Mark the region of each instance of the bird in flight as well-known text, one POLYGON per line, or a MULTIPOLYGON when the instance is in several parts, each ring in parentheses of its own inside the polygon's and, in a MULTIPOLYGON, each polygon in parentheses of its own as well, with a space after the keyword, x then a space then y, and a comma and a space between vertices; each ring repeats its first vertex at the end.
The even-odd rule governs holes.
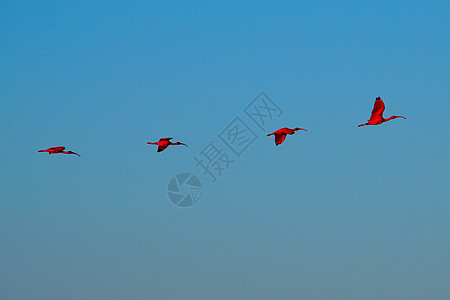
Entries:
POLYGON ((307 130, 302 128, 298 128, 298 127, 293 129, 287 128, 286 127, 275 131, 272 133, 266 135, 268 136, 275 135, 275 142, 276 146, 283 143, 286 138, 287 134, 291 135, 296 133, 295 132, 295 131, 302 130, 307 131, 307 130))
POLYGON ((64 151, 66 147, 60 146, 57 147, 52 147, 44 150, 40 150, 37 152, 47 152, 50 154, 48 155, 53 154, 61 153, 64 154, 73 154, 78 156, 81 157, 80 155, 74 152, 70 151, 64 151))
POLYGON ((183 145, 187 147, 188 147, 186 144, 179 142, 172 143, 170 140, 174 138, 162 138, 157 142, 149 142, 146 144, 158 145, 157 153, 158 152, 164 151, 169 145, 183 145))
POLYGON ((370 119, 366 122, 368 123, 358 125, 358 127, 361 127, 367 125, 379 125, 383 123, 392 119, 399 118, 401 118, 406 119, 406 118, 402 116, 398 116, 394 115, 386 119, 383 117, 383 113, 385 109, 385 106, 383 100, 379 97, 377 97, 374 104, 374 107, 371 114, 370 119))

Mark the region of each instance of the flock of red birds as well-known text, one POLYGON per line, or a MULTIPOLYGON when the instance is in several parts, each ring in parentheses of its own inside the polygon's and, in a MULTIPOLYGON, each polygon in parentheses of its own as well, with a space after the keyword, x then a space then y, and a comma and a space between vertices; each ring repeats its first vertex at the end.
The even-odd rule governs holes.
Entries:
MULTIPOLYGON (((383 116, 384 111, 385 107, 384 103, 380 97, 377 97, 375 101, 374 106, 370 118, 366 123, 358 125, 358 127, 369 125, 379 125, 387 121, 397 118, 401 118, 406 119, 405 117, 401 116, 394 115, 386 119, 383 116)), ((285 140, 287 135, 293 135, 296 131, 301 130, 308 131, 305 129, 296 127, 298 128, 291 129, 285 127, 268 134, 267 136, 275 135, 275 142, 276 146, 282 144, 285 140)), ((174 138, 162 138, 157 142, 149 142, 146 144, 158 145, 157 152, 163 151, 170 145, 183 145, 187 147, 187 145, 183 143, 179 142, 172 143, 170 140, 174 138)), ((55 154, 59 153, 66 154, 72 154, 76 155, 80 157, 80 155, 72 151, 64 151, 66 147, 60 146, 56 147, 52 147, 44 150, 40 150, 37 152, 47 152, 50 154, 55 154)))

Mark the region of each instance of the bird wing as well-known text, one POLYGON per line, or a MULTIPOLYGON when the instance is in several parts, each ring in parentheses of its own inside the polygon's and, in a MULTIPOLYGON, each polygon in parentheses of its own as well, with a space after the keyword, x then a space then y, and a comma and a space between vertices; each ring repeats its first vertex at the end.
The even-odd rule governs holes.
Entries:
POLYGON ((286 138, 286 134, 275 134, 275 144, 278 145, 284 142, 285 138, 286 138))
POLYGON ((66 147, 60 146, 56 147, 49 148, 50 151, 50 149, 55 151, 56 152, 60 152, 66 149, 64 148, 66 147))
POLYGON ((373 110, 372 111, 370 119, 378 119, 383 117, 383 113, 385 109, 385 107, 384 103, 381 98, 377 98, 375 101, 373 110))
POLYGON ((157 152, 160 152, 165 150, 168 146, 169 145, 161 145, 159 146, 158 147, 157 152))
POLYGON ((285 127, 278 130, 279 133, 288 134, 292 134, 293 130, 289 128, 285 127))
POLYGON ((160 141, 169 141, 174 138, 161 138, 160 141))

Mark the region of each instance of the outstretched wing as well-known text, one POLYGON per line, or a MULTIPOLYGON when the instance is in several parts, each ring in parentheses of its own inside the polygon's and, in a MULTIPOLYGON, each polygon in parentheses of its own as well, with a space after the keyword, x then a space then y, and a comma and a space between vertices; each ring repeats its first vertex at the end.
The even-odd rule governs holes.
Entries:
POLYGON ((157 152, 160 152, 165 150, 168 146, 169 145, 161 145, 159 146, 158 147, 157 152))
POLYGON ((373 110, 372 111, 370 119, 379 119, 383 117, 383 113, 385 109, 385 107, 384 103, 381 98, 378 97, 375 101, 373 110))
POLYGON ((56 147, 52 147, 47 150, 52 150, 52 152, 57 153, 61 152, 66 149, 64 148, 66 147, 60 146, 56 147))
POLYGON ((285 138, 286 138, 286 134, 275 134, 275 144, 278 145, 284 142, 285 138))
POLYGON ((161 138, 160 141, 169 141, 174 138, 169 137, 171 138, 161 138))

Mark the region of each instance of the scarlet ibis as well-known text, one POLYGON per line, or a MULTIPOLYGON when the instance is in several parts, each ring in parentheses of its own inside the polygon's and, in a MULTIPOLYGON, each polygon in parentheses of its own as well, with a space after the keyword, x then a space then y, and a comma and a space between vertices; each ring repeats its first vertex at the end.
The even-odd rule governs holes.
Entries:
POLYGON ((159 145, 158 146, 157 152, 159 152, 163 151, 170 145, 183 145, 187 147, 189 147, 185 144, 180 142, 177 142, 173 143, 169 141, 174 138, 162 138, 157 142, 148 142, 147 144, 159 145))
POLYGON ((64 151, 66 147, 60 146, 57 147, 52 147, 44 150, 40 150, 37 152, 47 152, 50 154, 48 155, 53 154, 61 153, 64 154, 73 154, 78 156, 81 157, 80 155, 74 152, 70 151, 64 151))
POLYGON ((302 128, 298 128, 298 127, 293 129, 287 128, 286 127, 275 131, 272 133, 266 135, 268 136, 275 135, 275 142, 276 146, 283 143, 288 133, 290 135, 295 134, 295 131, 302 130, 307 131, 307 130, 302 128))
POLYGON ((385 105, 383 101, 380 97, 377 97, 375 101, 373 110, 372 111, 371 116, 367 123, 358 125, 358 127, 361 127, 367 125, 378 125, 395 118, 401 118, 406 119, 406 118, 402 116, 398 116, 394 115, 388 118, 387 119, 383 118, 383 113, 385 109, 385 105))

